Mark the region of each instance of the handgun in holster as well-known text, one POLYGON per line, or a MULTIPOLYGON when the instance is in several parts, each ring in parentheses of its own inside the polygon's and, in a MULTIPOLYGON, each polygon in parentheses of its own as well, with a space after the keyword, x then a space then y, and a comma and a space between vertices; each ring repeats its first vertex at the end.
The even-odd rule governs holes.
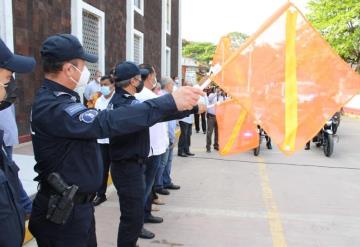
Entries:
POLYGON ((77 185, 72 185, 70 186, 66 184, 58 173, 51 173, 47 178, 47 182, 56 193, 50 195, 47 213, 46 218, 52 222, 58 224, 65 224, 71 213, 74 206, 74 198, 78 189, 79 189, 77 185))

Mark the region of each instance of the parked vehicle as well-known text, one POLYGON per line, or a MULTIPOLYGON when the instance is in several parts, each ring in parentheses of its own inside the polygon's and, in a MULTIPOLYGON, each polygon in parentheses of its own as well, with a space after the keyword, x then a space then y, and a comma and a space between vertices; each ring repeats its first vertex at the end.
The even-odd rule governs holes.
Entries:
POLYGON ((334 149, 334 137, 336 132, 339 125, 339 119, 335 114, 331 119, 326 122, 326 123, 317 135, 317 136, 314 137, 312 141, 315 143, 317 147, 323 147, 323 150, 326 157, 330 157, 333 153, 334 149))

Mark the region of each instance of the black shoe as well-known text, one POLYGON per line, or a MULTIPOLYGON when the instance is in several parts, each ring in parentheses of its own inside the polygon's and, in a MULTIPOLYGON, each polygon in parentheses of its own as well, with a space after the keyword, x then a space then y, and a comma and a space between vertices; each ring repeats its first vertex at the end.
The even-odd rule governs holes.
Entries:
POLYGON ((206 134, 206 131, 204 131, 203 134, 206 134))
POLYGON ((217 147, 214 147, 215 150, 219 151, 219 147, 215 146, 217 147))
POLYGON ((153 239, 155 236, 155 234, 151 232, 144 228, 143 229, 142 227, 141 232, 139 237, 145 239, 153 239))
POLYGON ((99 205, 107 200, 106 196, 100 196, 100 197, 98 196, 94 199, 93 204, 94 206, 98 206, 99 205))
POLYGON ((187 157, 189 156, 185 154, 187 153, 178 153, 178 156, 183 157, 187 157))
POLYGON ((180 186, 178 185, 176 185, 172 183, 164 187, 167 189, 174 190, 179 190, 180 188, 180 186))
POLYGON ((197 129, 196 133, 200 133, 199 132, 197 129))
POLYGON ((163 188, 160 188, 155 190, 156 192, 157 193, 163 195, 170 195, 170 193, 167 189, 163 188))
POLYGON ((145 217, 144 223, 154 223, 156 224, 161 223, 163 222, 163 218, 155 216, 154 217, 151 213, 146 219, 145 217))
POLYGON ((272 146, 270 142, 269 141, 266 145, 269 150, 273 149, 272 148, 272 146))
POLYGON ((184 153, 188 156, 194 156, 196 154, 194 154, 190 152, 188 152, 184 153))
POLYGON ((206 150, 207 153, 211 153, 211 150, 209 149, 206 150))

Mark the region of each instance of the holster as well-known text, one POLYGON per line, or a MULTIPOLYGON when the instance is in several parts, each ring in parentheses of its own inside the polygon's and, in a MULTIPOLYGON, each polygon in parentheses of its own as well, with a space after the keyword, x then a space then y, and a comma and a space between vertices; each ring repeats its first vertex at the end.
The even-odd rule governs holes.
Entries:
POLYGON ((74 198, 78 189, 78 185, 73 185, 69 186, 64 182, 58 173, 52 173, 47 177, 47 182, 50 186, 54 193, 50 194, 47 213, 46 218, 52 222, 58 224, 65 224, 67 221, 74 206, 74 198))

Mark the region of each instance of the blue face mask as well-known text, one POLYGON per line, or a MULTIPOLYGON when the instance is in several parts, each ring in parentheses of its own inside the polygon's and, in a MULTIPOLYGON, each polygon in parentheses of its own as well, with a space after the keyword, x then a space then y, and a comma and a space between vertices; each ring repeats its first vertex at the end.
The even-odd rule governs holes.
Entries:
POLYGON ((110 87, 111 86, 101 86, 101 91, 102 95, 107 96, 109 96, 111 92, 110 87))

